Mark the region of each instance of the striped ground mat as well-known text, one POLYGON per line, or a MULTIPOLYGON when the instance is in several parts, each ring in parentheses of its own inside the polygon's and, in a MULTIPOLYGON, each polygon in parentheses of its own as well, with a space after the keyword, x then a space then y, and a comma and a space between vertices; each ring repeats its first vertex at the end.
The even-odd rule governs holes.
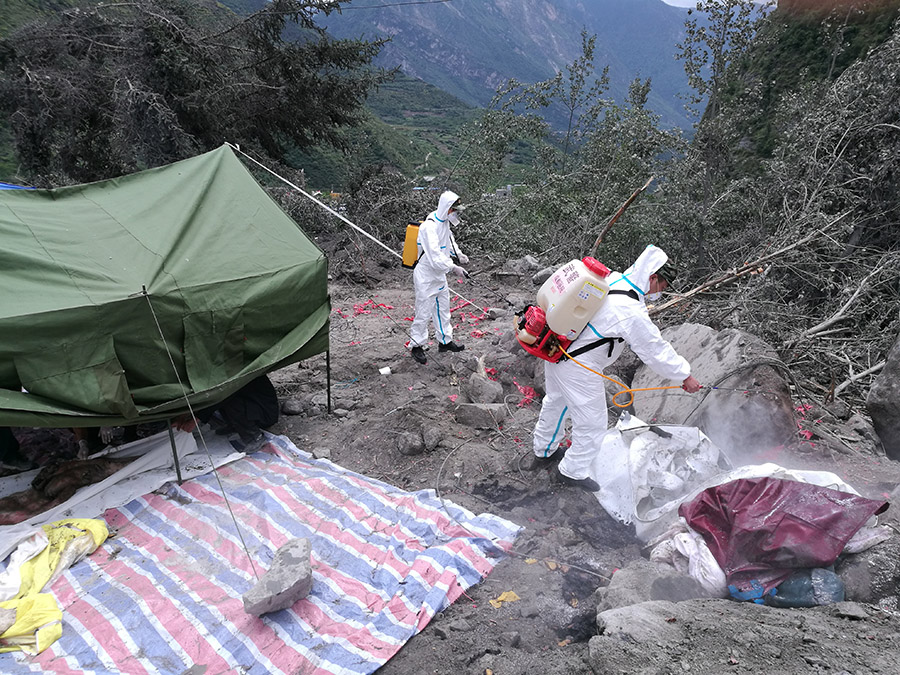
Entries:
POLYGON ((489 573, 511 547, 519 527, 492 515, 477 515, 436 497, 433 491, 406 492, 303 454, 284 437, 273 437, 263 450, 219 469, 218 476, 208 474, 142 497, 104 514, 109 526, 118 532, 88 559, 74 566, 51 588, 64 612, 64 637, 35 659, 9 654, 0 655, 0 672, 91 673, 371 673, 390 658, 436 614, 489 573), (250 558, 261 575, 268 567, 277 548, 295 536, 311 539, 314 577, 311 594, 291 608, 257 618, 244 613, 240 596, 255 584, 250 558), (231 514, 241 523, 238 535, 231 514), (219 480, 229 498, 224 502, 219 480))

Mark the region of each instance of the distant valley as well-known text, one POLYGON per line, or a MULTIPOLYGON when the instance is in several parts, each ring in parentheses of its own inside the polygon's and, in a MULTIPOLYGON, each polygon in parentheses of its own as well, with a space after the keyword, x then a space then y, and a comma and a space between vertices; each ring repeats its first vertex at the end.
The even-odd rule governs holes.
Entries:
POLYGON ((675 59, 676 45, 682 39, 687 10, 670 6, 659 0, 452 0, 445 2, 393 4, 379 0, 358 0, 345 7, 342 13, 323 18, 322 23, 336 38, 390 37, 392 41, 383 48, 379 63, 390 67, 399 65, 406 74, 423 80, 475 107, 487 106, 497 87, 512 77, 528 84, 551 77, 581 54, 581 30, 597 35, 595 70, 609 66, 611 97, 620 102, 634 77, 651 78, 652 90, 648 106, 660 115, 663 126, 690 128, 693 120, 689 118, 679 95, 689 91, 682 63, 675 59))

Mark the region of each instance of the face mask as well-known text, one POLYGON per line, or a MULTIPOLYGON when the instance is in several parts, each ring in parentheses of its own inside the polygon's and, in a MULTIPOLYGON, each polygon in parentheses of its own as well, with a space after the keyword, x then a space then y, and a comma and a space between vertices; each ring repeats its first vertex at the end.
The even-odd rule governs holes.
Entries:
POLYGON ((654 293, 649 293, 645 295, 645 299, 650 302, 656 302, 661 299, 663 293, 659 292, 654 293))
POLYGON ((456 225, 458 225, 460 221, 459 215, 455 212, 449 214, 448 218, 451 224, 456 225))

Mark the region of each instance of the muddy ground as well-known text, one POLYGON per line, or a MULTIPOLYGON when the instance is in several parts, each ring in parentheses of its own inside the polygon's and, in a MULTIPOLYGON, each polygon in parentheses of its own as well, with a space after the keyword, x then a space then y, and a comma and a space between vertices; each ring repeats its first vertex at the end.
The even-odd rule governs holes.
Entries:
MULTIPOLYGON (((849 673, 898 672, 900 650, 895 639, 900 622, 892 609, 859 603, 811 609, 776 609, 723 600, 698 600, 647 607, 665 629, 656 631, 649 616, 646 633, 617 634, 608 624, 601 631, 596 619, 599 595, 616 571, 642 558, 642 545, 628 528, 609 517, 591 494, 553 484, 547 471, 524 472, 520 463, 530 452, 531 432, 539 411, 541 382, 521 352, 518 365, 497 359, 511 338, 512 317, 503 298, 534 295, 529 283, 496 282, 485 275, 452 287, 475 304, 455 309, 456 339, 467 347, 460 354, 438 353, 436 343, 429 349, 427 366, 413 361, 404 347, 414 308, 410 273, 371 266, 367 276, 337 276, 332 280, 331 375, 332 414, 327 414, 325 357, 319 356, 271 375, 287 413, 271 431, 286 435, 299 446, 347 468, 409 490, 434 489, 443 497, 476 512, 492 512, 523 526, 511 556, 481 583, 438 616, 379 672, 388 675, 483 673, 510 674, 629 672, 654 673, 849 673), (479 365, 503 383, 509 417, 499 428, 479 430, 457 421, 455 412, 465 381, 479 365), (495 606, 490 603, 509 590, 520 599, 495 606), (424 449, 409 443, 409 433, 424 432, 424 449)), ((768 453, 765 459, 793 468, 831 470, 866 496, 884 499, 900 482, 900 464, 872 452, 854 449, 842 454, 807 442, 768 453)))

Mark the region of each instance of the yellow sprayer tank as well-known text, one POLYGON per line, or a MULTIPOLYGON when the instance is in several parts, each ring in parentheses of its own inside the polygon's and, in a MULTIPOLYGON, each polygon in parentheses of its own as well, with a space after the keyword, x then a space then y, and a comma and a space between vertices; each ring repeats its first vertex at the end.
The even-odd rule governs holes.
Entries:
POLYGON ((610 273, 609 269, 599 261, 591 257, 586 257, 581 260, 573 260, 561 267, 543 283, 537 294, 537 303, 544 310, 548 327, 556 334, 573 341, 580 333, 603 303, 609 290, 606 278, 610 273))
POLYGON ((407 226, 401 260, 402 267, 409 269, 414 269, 418 261, 418 248, 417 243, 418 231, 422 221, 410 221, 407 226))

